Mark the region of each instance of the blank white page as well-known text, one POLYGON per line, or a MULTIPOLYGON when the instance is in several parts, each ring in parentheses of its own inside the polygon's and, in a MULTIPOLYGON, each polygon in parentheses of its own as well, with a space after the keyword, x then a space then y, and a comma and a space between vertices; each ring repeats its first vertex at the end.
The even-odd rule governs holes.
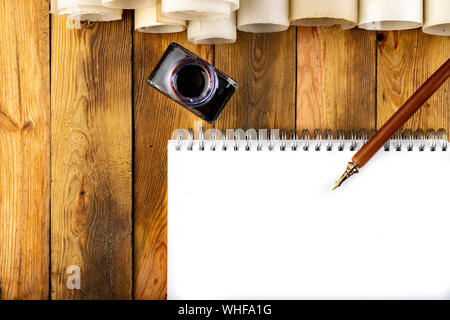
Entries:
POLYGON ((425 151, 380 151, 372 161, 336 191, 331 191, 334 182, 343 172, 354 151, 314 151, 292 150, 280 151, 277 141, 273 151, 258 151, 253 144, 251 151, 235 150, 230 146, 225 152, 218 146, 215 151, 210 151, 210 142, 206 142, 204 151, 199 150, 198 140, 194 142, 193 151, 186 151, 186 141, 180 151, 175 150, 177 142, 170 141, 168 147, 168 299, 450 299, 450 212, 449 208, 450 152, 438 150, 432 153, 428 145, 425 151))

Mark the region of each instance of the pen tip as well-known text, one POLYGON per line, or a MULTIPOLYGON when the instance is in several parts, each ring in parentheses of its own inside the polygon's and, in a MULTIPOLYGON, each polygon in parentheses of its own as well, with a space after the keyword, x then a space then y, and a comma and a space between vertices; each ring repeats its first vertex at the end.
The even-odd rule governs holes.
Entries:
POLYGON ((338 181, 337 180, 332 190, 334 190, 341 186, 344 181, 345 181, 351 176, 359 172, 358 167, 355 163, 351 162, 349 162, 347 168, 345 172, 338 181))

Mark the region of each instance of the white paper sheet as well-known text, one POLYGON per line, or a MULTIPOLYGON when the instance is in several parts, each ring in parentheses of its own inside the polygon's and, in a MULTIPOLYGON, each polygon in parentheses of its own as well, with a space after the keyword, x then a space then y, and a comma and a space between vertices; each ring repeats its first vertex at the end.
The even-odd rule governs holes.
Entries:
POLYGON ((358 23, 358 0, 308 0, 291 0, 290 15, 290 20, 293 25, 302 26, 324 26, 341 25, 343 29, 349 29, 355 27, 358 23))
POLYGON ((88 21, 92 22, 97 21, 107 21, 120 20, 122 17, 122 10, 118 9, 106 8, 102 6, 101 0, 51 0, 51 13, 69 18, 74 23, 70 27, 80 28, 80 21, 88 21))
POLYGON ((162 11, 164 15, 173 19, 190 20, 214 20, 228 18, 232 12, 236 11, 239 7, 239 0, 162 0, 162 11))
POLYGON ((139 9, 135 9, 135 28, 137 31, 149 33, 170 33, 181 32, 186 30, 187 25, 186 21, 182 20, 177 20, 168 18, 162 15, 161 8, 161 0, 158 0, 156 5, 151 8, 139 9))
POLYGON ((258 33, 275 32, 286 31, 289 27, 289 0, 280 0, 276 1, 270 0, 241 0, 240 6, 237 17, 238 30, 246 32, 258 33))
POLYGON ((450 36, 450 0, 424 0, 425 9, 424 7, 425 16, 423 30, 426 33, 436 35, 446 36, 450 36))
POLYGON ((156 0, 102 0, 102 2, 103 6, 112 8, 127 9, 135 9, 148 8, 152 7, 156 4, 156 0))
POLYGON ((359 28, 370 30, 378 30, 382 31, 393 30, 404 30, 417 28, 421 26, 423 22, 423 0, 360 0, 360 15, 359 28))
POLYGON ((188 40, 195 44, 210 44, 208 45, 217 44, 215 45, 234 43, 237 37, 236 22, 236 13, 232 12, 229 18, 216 20, 193 20, 188 22, 188 26, 187 30, 188 40))
MULTIPOLYGON (((349 141, 345 145, 345 151, 327 151, 322 147, 321 151, 303 151, 300 144, 298 151, 291 151, 289 143, 286 151, 279 151, 280 143, 275 141, 273 151, 257 151, 253 141, 251 151, 245 151, 244 141, 240 141, 240 151, 234 151, 234 142, 229 140, 227 151, 222 151, 221 142, 216 142, 216 151, 211 151, 212 142, 206 142, 202 152, 196 140, 191 151, 175 151, 176 142, 169 142, 168 150, 168 299, 450 299, 450 213, 448 196, 450 177, 450 152, 430 151, 428 143, 424 151, 380 151, 374 159, 340 189, 331 191, 334 181, 340 176, 354 153, 348 150, 349 141)), ((186 150, 186 140, 181 149, 186 150)))

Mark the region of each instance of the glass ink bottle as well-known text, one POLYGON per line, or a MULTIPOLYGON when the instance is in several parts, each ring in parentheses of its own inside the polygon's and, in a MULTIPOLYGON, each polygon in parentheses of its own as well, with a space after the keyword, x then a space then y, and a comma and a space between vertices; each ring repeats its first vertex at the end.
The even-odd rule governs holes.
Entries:
POLYGON ((215 68, 207 62, 183 47, 175 43, 171 43, 156 67, 152 72, 148 79, 149 84, 188 110, 209 123, 214 124, 227 103, 238 87, 237 83, 232 79, 219 70, 215 68))

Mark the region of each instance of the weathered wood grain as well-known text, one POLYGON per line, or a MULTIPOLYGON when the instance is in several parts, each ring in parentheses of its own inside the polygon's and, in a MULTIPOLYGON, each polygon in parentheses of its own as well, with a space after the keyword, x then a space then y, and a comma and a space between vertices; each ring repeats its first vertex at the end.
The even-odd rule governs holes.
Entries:
MULTIPOLYGON (((135 33, 134 52, 134 80, 135 88, 134 92, 135 106, 134 114, 135 122, 134 188, 135 266, 135 299, 165 299, 167 288, 167 265, 166 180, 167 171, 166 164, 166 152, 167 142, 170 138, 173 130, 180 128, 192 128, 199 119, 148 85, 146 80, 170 42, 176 42, 186 47, 208 61, 213 62, 213 46, 195 46, 187 42, 185 33, 163 35, 135 33)), ((208 126, 203 122, 204 128, 208 126)))
POLYGON ((130 299, 132 295, 132 101, 132 21, 130 13, 125 13, 123 22, 83 24, 81 30, 69 30, 66 26, 66 19, 52 16, 52 52, 51 75, 52 129, 51 160, 52 166, 51 205, 51 261, 52 269, 51 282, 53 299, 130 299), (68 276, 67 269, 71 264, 81 268, 81 290, 69 290, 66 285, 68 276))
MULTIPOLYGON (((50 152, 52 181, 51 258, 51 295, 53 299, 127 299, 132 297, 132 281, 136 299, 165 299, 167 290, 166 197, 166 143, 174 129, 192 127, 197 118, 147 85, 146 79, 169 43, 175 40, 208 60, 237 80, 240 87, 217 122, 216 128, 295 128, 370 129, 383 124, 422 83, 450 56, 450 38, 425 35, 419 30, 379 33, 357 30, 343 31, 338 28, 291 28, 288 32, 272 34, 256 34, 239 33, 237 44, 221 46, 195 46, 187 43, 185 34, 157 35, 134 33, 134 63, 132 59, 132 13, 126 13, 124 21, 86 25, 80 30, 68 30, 64 19, 52 17, 51 86, 51 152, 50 147, 50 69, 48 0, 0 1, 0 26, 4 31, 0 44, 0 299, 46 299, 49 294, 49 248, 50 152), (67 269, 71 264, 81 267, 81 290, 70 290, 66 287, 67 269), (134 280, 132 276, 132 222, 134 226, 134 280), (132 153, 132 110, 134 98, 134 157, 132 153), (134 201, 132 199, 132 163, 134 158, 134 201), (131 221, 133 204, 135 221, 131 221)), ((450 132, 450 83, 446 83, 405 127, 414 129, 443 128, 450 132)))
POLYGON ((48 1, 37 0, 21 1, 0 0, 0 28, 2 32, 0 39, 0 299, 47 299, 49 290, 49 247, 48 230, 49 226, 50 166, 50 91, 48 1))
MULTIPOLYGON (((378 103, 377 122, 379 127, 385 123, 391 116, 420 86, 429 77, 450 57, 450 38, 426 35, 420 30, 409 30, 411 31, 389 32, 378 33, 378 86, 377 99, 378 103)), ((416 129, 436 129, 443 128, 450 132, 450 84, 448 80, 405 126, 405 128, 416 129)))
POLYGON ((329 128, 335 131, 339 129, 348 130, 368 129, 375 129, 375 121, 376 63, 376 33, 356 29, 344 31, 337 27, 327 28, 298 27, 297 92, 297 127, 311 130, 329 128))
POLYGON ((215 126, 222 129, 235 128, 249 129, 272 128, 289 130, 295 128, 295 94, 296 72, 295 68, 296 52, 296 29, 292 26, 287 32, 264 34, 256 34, 239 32, 237 43, 232 45, 216 46, 215 63, 216 67, 229 75, 239 83, 239 89, 223 112, 215 126))

